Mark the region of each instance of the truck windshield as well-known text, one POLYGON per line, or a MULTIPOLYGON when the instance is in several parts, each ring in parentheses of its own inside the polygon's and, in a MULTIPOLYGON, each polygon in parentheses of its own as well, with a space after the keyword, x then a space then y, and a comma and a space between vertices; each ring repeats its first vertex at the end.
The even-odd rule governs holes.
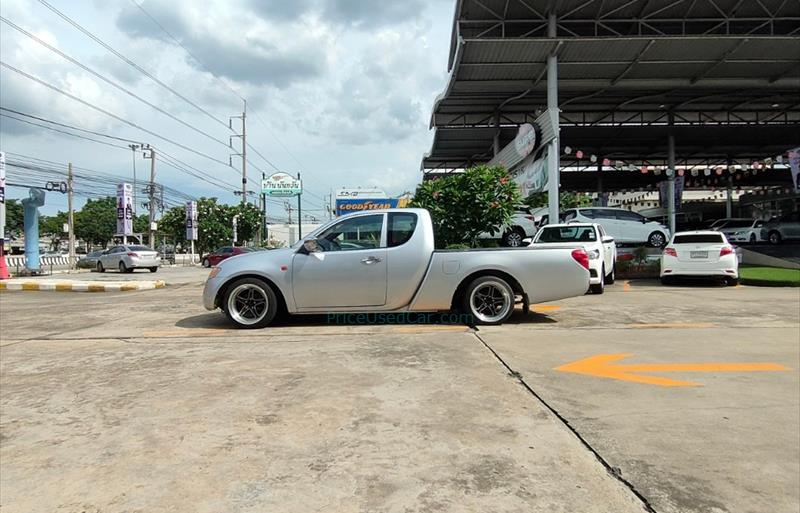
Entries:
POLYGON ((596 241, 595 229, 591 226, 570 226, 568 227, 546 227, 542 229, 542 232, 536 241, 542 243, 573 242, 577 242, 596 241))

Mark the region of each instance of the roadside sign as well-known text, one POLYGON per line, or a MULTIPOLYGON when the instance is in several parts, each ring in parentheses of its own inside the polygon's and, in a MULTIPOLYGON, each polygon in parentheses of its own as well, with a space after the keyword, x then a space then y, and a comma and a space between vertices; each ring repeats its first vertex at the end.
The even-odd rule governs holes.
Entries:
POLYGON ((198 240, 197 213, 197 204, 193 201, 187 202, 185 207, 186 217, 186 239, 190 241, 198 240))
POLYGON ((398 198, 373 198, 365 199, 336 199, 336 216, 340 215, 367 210, 374 210, 394 208, 398 208, 398 198))
POLYGON ((262 180, 262 193, 272 197, 292 197, 302 194, 302 184, 301 180, 290 175, 288 173, 278 172, 265 179, 262 180))
POLYGON ((117 234, 124 235, 133 235, 133 223, 132 186, 130 183, 120 183, 117 187, 117 226, 116 230, 117 234))
POLYGON ((5 204, 5 181, 6 177, 5 162, 5 152, 0 152, 0 204, 5 204))
POLYGON ((518 154, 523 158, 529 155, 533 150, 536 145, 536 132, 534 126, 528 122, 519 127, 518 133, 514 141, 515 148, 518 154))

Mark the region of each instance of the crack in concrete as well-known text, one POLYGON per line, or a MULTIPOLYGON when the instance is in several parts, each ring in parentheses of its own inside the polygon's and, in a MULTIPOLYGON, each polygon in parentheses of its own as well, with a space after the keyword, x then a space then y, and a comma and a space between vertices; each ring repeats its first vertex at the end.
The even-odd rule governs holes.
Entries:
POLYGON ((473 333, 478 340, 485 348, 489 350, 492 354, 508 372, 510 376, 514 378, 542 405, 548 410, 580 441, 583 446, 593 454, 598 461, 606 470, 610 476, 617 480, 640 500, 648 513, 657 513, 648 500, 633 484, 622 476, 619 468, 613 466, 605 460, 599 452, 572 426, 568 420, 546 401, 526 382, 521 374, 515 370, 482 338, 478 332, 476 327, 473 333))

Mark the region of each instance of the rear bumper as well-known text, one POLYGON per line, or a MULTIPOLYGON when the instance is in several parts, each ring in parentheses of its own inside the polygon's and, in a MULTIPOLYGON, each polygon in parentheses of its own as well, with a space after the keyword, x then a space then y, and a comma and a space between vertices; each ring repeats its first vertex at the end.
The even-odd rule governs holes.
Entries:
POLYGON ((161 258, 137 258, 130 260, 132 268, 144 268, 157 267, 161 266, 161 258))

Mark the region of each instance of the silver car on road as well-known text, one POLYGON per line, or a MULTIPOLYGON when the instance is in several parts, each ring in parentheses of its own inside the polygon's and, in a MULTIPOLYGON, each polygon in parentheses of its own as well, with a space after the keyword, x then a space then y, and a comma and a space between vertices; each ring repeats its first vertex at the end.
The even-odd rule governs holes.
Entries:
POLYGON ((158 252, 146 246, 140 245, 118 245, 111 248, 104 252, 98 259, 96 269, 99 273, 109 269, 116 269, 123 273, 133 272, 135 269, 144 268, 148 269, 152 272, 156 272, 161 265, 161 259, 158 252))

